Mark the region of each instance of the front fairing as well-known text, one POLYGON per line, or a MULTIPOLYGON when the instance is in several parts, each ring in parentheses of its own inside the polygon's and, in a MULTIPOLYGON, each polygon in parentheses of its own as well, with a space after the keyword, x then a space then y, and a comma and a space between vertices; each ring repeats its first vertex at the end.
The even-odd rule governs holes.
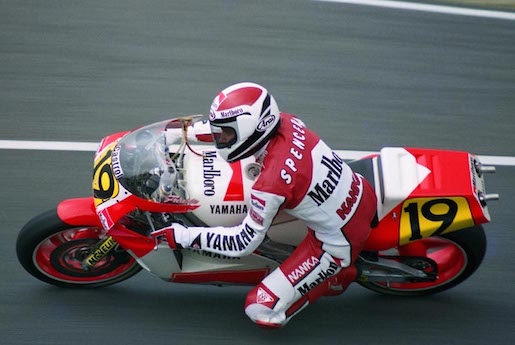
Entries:
POLYGON ((184 193, 175 193, 181 190, 177 182, 177 163, 174 159, 175 154, 170 151, 170 147, 181 141, 182 135, 183 122, 179 119, 173 119, 149 125, 130 132, 123 133, 119 136, 110 136, 105 138, 95 156, 93 183, 93 192, 96 211, 103 225, 107 230, 111 228, 126 214, 136 209, 143 211, 155 212, 182 213, 196 208, 196 200, 186 200, 184 193))
POLYGON ((112 170, 115 177, 125 189, 137 197, 158 202, 161 201, 157 187, 162 183, 168 182, 170 189, 172 187, 176 173, 176 168, 174 163, 171 158, 169 147, 172 143, 167 142, 166 131, 171 121, 163 121, 139 129, 124 136, 118 143, 113 150, 112 157, 112 170), (150 179, 155 176, 159 176, 159 179, 150 179), (163 179, 168 179, 168 181, 160 181, 163 179))

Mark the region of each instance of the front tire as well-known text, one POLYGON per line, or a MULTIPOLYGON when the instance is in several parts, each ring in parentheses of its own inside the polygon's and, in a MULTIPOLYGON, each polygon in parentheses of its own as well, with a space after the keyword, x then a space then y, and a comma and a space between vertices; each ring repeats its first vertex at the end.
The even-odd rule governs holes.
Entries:
POLYGON ((74 226, 64 223, 59 217, 55 209, 37 216, 27 223, 19 233, 16 244, 16 250, 19 261, 28 273, 40 280, 53 285, 70 288, 94 288, 114 284, 130 278, 142 269, 133 258, 121 248, 115 248, 90 270, 84 270, 81 266, 82 261, 93 251, 96 245, 105 234, 105 230, 96 226, 74 226))
MULTIPOLYGON (((486 252, 487 241, 483 227, 479 225, 474 227, 454 232, 437 237, 431 237, 414 242, 406 246, 411 246, 409 252, 411 256, 423 256, 432 259, 436 264, 438 277, 435 281, 429 282, 413 282, 391 283, 356 281, 361 285, 369 289, 382 294, 401 296, 422 296, 441 292, 449 289, 461 283, 473 274, 480 265, 486 252)), ((397 250, 397 255, 406 256, 407 248, 399 247, 397 250)), ((384 253, 378 252, 379 256, 384 255, 384 253)))

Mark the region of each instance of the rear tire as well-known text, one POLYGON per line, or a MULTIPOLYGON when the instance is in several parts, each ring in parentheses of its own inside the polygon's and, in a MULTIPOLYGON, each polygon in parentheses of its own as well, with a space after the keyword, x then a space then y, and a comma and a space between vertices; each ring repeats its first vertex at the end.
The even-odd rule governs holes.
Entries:
POLYGON ((410 282, 402 283, 391 283, 389 287, 386 283, 356 281, 366 288, 382 294, 401 296, 420 296, 438 293, 449 289, 461 283, 469 277, 477 270, 481 263, 486 252, 487 242, 484 230, 480 224, 474 227, 454 232, 437 237, 431 237, 418 241, 425 241, 429 251, 423 255, 433 259, 437 263, 438 271, 438 279, 434 282, 414 283, 410 282), (437 261, 433 255, 438 255, 440 248, 447 251, 444 255, 437 256, 437 261), (431 252, 430 248, 434 248, 434 252, 431 252))
POLYGON ((80 264, 85 257, 90 254, 95 246, 105 234, 104 230, 96 226, 74 226, 64 223, 59 217, 55 209, 41 214, 35 217, 26 224, 19 233, 16 244, 16 250, 19 261, 28 273, 40 280, 53 285, 70 288, 93 288, 105 286, 117 283, 129 278, 139 272, 141 268, 131 256, 120 248, 113 249, 110 253, 89 271, 83 270, 80 264))

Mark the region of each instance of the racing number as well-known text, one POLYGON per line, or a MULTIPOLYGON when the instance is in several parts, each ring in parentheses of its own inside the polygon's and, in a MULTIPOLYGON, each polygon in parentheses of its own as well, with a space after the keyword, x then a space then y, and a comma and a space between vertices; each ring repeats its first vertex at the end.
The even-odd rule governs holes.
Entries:
MULTIPOLYGON (((421 208, 421 215, 425 218, 433 222, 442 222, 441 226, 435 231, 434 235, 438 235, 448 228, 452 224, 457 212, 457 203, 449 199, 434 199, 423 204, 421 208), (436 214, 431 211, 431 207, 439 204, 444 204, 448 206, 448 210, 442 214, 436 214)), ((404 212, 408 212, 411 228, 412 237, 410 237, 410 241, 421 239, 422 237, 420 230, 419 214, 418 209, 418 203, 409 203, 407 207, 404 208, 404 212)))
POLYGON ((459 197, 452 197, 450 198, 419 198, 407 200, 402 206, 402 210, 399 241, 401 245, 416 240, 434 235, 440 235, 446 231, 450 232, 475 225, 468 204, 465 198, 459 197))
POLYGON ((112 149, 108 149, 106 153, 97 159, 95 163, 93 174, 93 192, 96 206, 114 197, 118 194, 118 184, 113 174, 111 166, 111 157, 112 149))

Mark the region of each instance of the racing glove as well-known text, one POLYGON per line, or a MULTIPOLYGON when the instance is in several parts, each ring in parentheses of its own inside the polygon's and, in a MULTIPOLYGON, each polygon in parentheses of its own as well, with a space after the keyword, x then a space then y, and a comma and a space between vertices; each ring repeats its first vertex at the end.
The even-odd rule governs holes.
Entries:
POLYGON ((178 223, 173 223, 172 226, 158 230, 152 233, 151 232, 151 236, 155 238, 159 238, 166 241, 171 249, 175 250, 184 248, 181 244, 176 242, 176 232, 184 232, 187 228, 178 223))

